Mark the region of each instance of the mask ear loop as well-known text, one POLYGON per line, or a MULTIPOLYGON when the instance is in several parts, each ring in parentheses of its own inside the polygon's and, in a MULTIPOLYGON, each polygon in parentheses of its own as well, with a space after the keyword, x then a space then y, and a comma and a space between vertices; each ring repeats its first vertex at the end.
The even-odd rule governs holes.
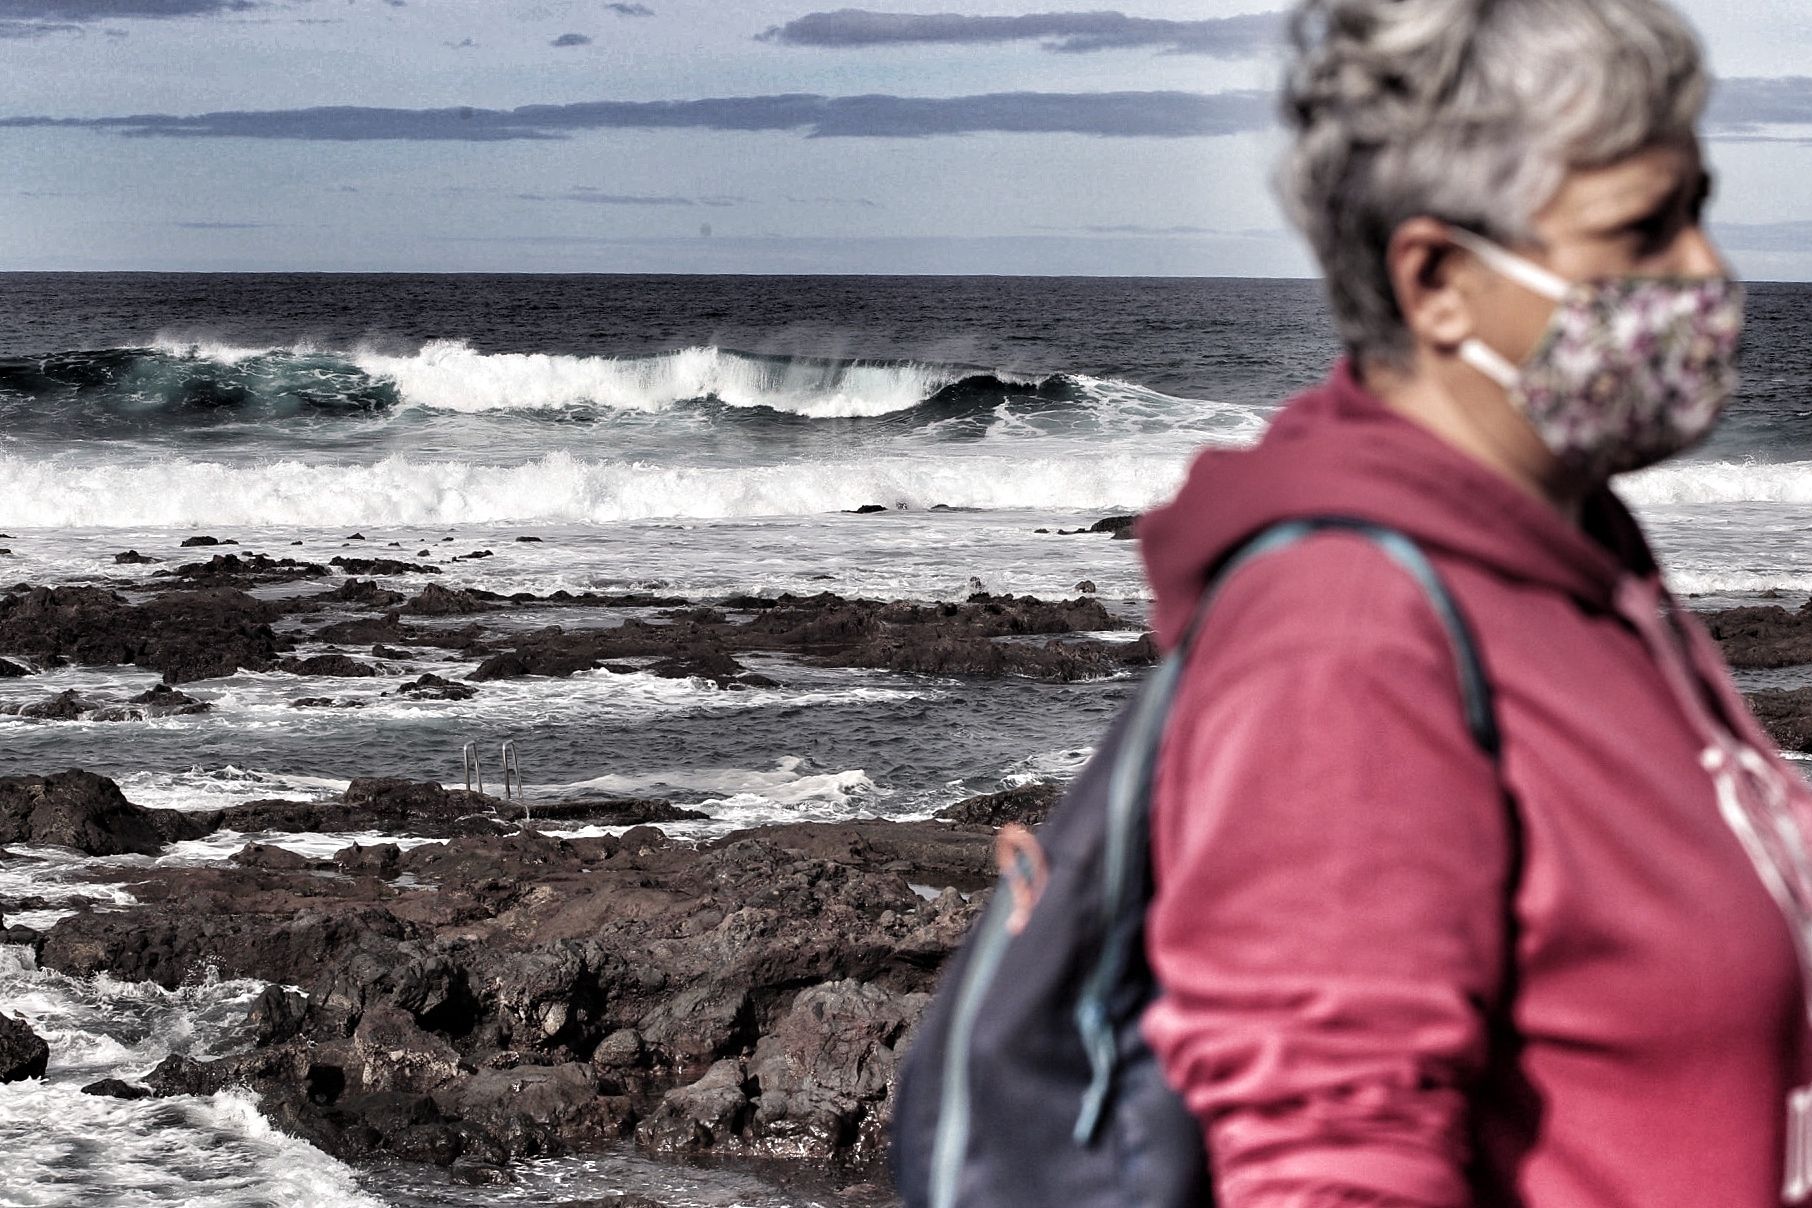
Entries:
POLYGON ((1490 269, 1531 291, 1554 302, 1562 302, 1574 288, 1570 282, 1547 269, 1528 260, 1473 232, 1457 227, 1449 227, 1449 234, 1454 243, 1475 255, 1490 269))
MULTIPOLYGON (((1572 284, 1549 270, 1503 248, 1496 243, 1463 228, 1449 226, 1449 236, 1455 244, 1476 256, 1486 267, 1534 293, 1559 303, 1572 291, 1572 284)), ((1460 345, 1458 352, 1464 362, 1508 392, 1514 392, 1521 379, 1521 370, 1500 353, 1476 338, 1470 338, 1460 345)))

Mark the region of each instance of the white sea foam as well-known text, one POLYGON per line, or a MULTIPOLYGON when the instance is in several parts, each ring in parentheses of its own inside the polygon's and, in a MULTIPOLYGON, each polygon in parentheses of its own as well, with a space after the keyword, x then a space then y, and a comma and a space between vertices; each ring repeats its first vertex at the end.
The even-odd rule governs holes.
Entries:
POLYGON ((592 460, 557 451, 525 465, 499 466, 391 457, 371 465, 311 465, 289 460, 250 466, 179 458, 144 464, 0 456, 0 515, 9 524, 32 527, 451 525, 477 523, 608 523, 651 518, 725 518, 834 513, 877 502, 886 506, 1095 510, 1149 506, 1172 494, 1186 467, 1187 453, 1102 452, 1089 455, 1022 456, 991 452, 956 455, 899 454, 859 459, 729 468, 592 460))
POLYGON ((462 341, 436 340, 409 357, 359 352, 352 359, 365 373, 393 381, 407 404, 466 412, 512 409, 552 409, 583 403, 639 412, 664 410, 679 402, 711 397, 734 407, 763 406, 808 417, 872 417, 909 409, 966 375, 960 369, 922 364, 810 361, 758 358, 710 347, 697 347, 658 356, 612 357, 478 352, 462 341))
POLYGON ((1623 477, 1617 481, 1617 490, 1626 501, 1639 506, 1718 504, 1750 502, 1812 505, 1812 462, 1763 463, 1726 460, 1685 462, 1665 465, 1623 477))

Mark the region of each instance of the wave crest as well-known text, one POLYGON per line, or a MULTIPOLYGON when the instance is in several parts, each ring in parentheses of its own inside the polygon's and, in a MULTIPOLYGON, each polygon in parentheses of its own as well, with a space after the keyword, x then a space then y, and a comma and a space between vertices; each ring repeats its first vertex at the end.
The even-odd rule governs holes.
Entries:
POLYGON ((293 526, 316 527, 498 523, 598 524, 658 518, 731 518, 834 513, 876 503, 892 507, 1077 510, 1149 507, 1174 491, 1186 467, 1187 455, 1111 452, 1087 457, 984 454, 939 457, 903 455, 745 467, 689 467, 586 459, 557 451, 522 465, 498 466, 412 460, 397 455, 369 465, 309 465, 291 460, 248 466, 182 459, 150 464, 88 463, 0 455, 0 515, 23 527, 293 526))

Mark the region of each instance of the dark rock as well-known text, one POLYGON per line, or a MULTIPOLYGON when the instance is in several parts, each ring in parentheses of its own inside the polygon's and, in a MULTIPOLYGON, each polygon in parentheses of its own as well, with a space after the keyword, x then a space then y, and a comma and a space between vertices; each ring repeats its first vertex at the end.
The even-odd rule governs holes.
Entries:
POLYGON ((154 572, 156 578, 178 578, 196 582, 235 585, 264 582, 281 582, 325 576, 328 570, 319 564, 299 562, 288 558, 274 559, 262 554, 238 555, 215 555, 207 563, 187 563, 170 570, 154 572))
POLYGON ((47 1067, 49 1046, 22 1020, 0 1013, 0 1084, 44 1077, 47 1067))
POLYGON ((479 691, 469 685, 453 682, 431 674, 424 674, 416 680, 396 689, 396 694, 418 700, 462 701, 474 698, 479 691))
POLYGON ((759 1149, 769 1155, 806 1159, 841 1151, 849 1161, 878 1163, 887 1153, 887 1107, 902 1039, 919 1020, 930 1000, 926 993, 902 994, 848 979, 802 990, 786 1013, 756 1047, 747 1072, 757 1089, 753 1132, 759 1149))
POLYGON ((43 700, 20 706, 16 712, 17 716, 38 720, 74 720, 100 707, 97 703, 82 697, 73 689, 43 700))
POLYGON ((432 564, 412 563, 392 559, 380 558, 366 559, 337 556, 329 560, 329 566, 338 568, 346 574, 358 576, 383 575, 431 574, 442 574, 441 568, 432 564))
POLYGON ((706 648, 658 661, 646 669, 652 674, 664 678, 705 678, 722 685, 746 671, 745 667, 721 649, 706 648))
POLYGON ((325 601, 355 603, 376 608, 388 608, 401 603, 408 598, 404 593, 383 588, 375 580, 350 578, 337 589, 315 598, 325 601))
POLYGON ((277 846, 253 842, 247 844, 231 857, 234 863, 247 867, 281 870, 297 870, 309 868, 312 862, 302 855, 277 846))
POLYGON ((47 776, 0 776, 0 843, 32 843, 73 848, 90 855, 155 854, 168 842, 197 838, 216 829, 218 813, 146 809, 127 800, 112 780, 84 771, 74 770, 47 776))
POLYGON ((1782 749, 1803 753, 1812 752, 1812 687, 1781 691, 1759 691, 1745 694, 1750 710, 1782 749))
POLYGON ((305 995, 274 985, 266 988, 253 1003, 247 1014, 246 1022, 256 1042, 262 1045, 272 1045, 288 1040, 301 1032, 306 1021, 308 1001, 305 995))
POLYGON ((1742 607, 1706 614, 1701 618, 1713 638, 1719 642, 1726 660, 1735 669, 1768 669, 1812 663, 1812 601, 1792 612, 1778 605, 1742 607))
POLYGON ((1065 787, 1055 782, 1039 782, 985 795, 968 798, 936 812, 935 817, 959 823, 997 828, 1008 823, 1017 823, 1028 826, 1039 826, 1063 795, 1065 787))
POLYGON ((1089 527, 1087 531, 1093 533, 1110 533, 1114 539, 1133 539, 1136 535, 1135 529, 1140 516, 1136 515, 1117 515, 1104 518, 1089 527))
POLYGON ((354 779, 339 800, 317 801, 270 800, 252 802, 222 810, 219 824, 245 834, 272 831, 285 833, 375 830, 428 837, 497 833, 502 827, 497 814, 509 805, 495 798, 458 790, 448 790, 437 784, 396 779, 354 779))
POLYGON ((198 535, 184 539, 180 544, 182 548, 207 547, 229 544, 211 536, 198 535))
POLYGON ((290 707, 299 709, 310 708, 358 709, 367 707, 367 701, 350 698, 316 697, 303 697, 290 701, 290 707))
POLYGON ((481 599, 478 593, 463 589, 446 589, 437 584, 429 584, 415 597, 405 605, 403 611, 410 614, 436 616, 468 614, 490 610, 494 605, 481 599))
POLYGON ((667 1092, 656 1111, 637 1127, 636 1138, 639 1144, 657 1152, 684 1153, 724 1146, 738 1139, 751 1112, 742 1062, 726 1059, 713 1065, 697 1081, 667 1092))
POLYGON ((866 515, 886 512, 890 509, 883 505, 873 504, 866 504, 850 510, 846 510, 846 514, 866 515))
POLYGON ((159 559, 146 556, 135 550, 128 550, 114 555, 114 564, 126 565, 158 564, 159 559))
POLYGON ((518 536, 514 540, 519 543, 541 543, 545 540, 538 536, 518 536))
POLYGON ((346 540, 366 540, 365 536, 362 533, 356 532, 347 537, 346 540))
POLYGON ((135 697, 130 698, 129 703, 152 706, 163 709, 185 711, 206 711, 211 705, 165 684, 160 683, 135 697))
MULTIPOLYGON (((146 1082, 159 1094, 208 1094, 233 1084, 250 1088, 276 1125, 348 1160, 378 1156, 491 1168, 511 1158, 597 1148, 629 1134, 657 1152, 720 1152, 876 1171, 894 1061, 941 963, 980 912, 954 889, 925 902, 908 882, 955 886, 991 880, 990 834, 941 822, 771 827, 699 846, 672 842, 648 826, 620 837, 564 841, 531 832, 471 834, 440 844, 347 848, 334 857, 342 876, 273 867, 148 868, 135 872, 136 906, 63 918, 44 939, 42 965, 78 977, 100 972, 175 986, 203 971, 307 986, 307 998, 273 988, 247 1016, 252 1047, 213 1062, 171 1057, 146 1082)), ((310 830, 386 827, 389 813, 421 818, 506 803, 399 781, 360 781, 337 803, 266 803, 227 814, 234 829, 262 824, 258 812, 305 808, 310 830)))
POLYGON ((27 667, 4 659, 0 659, 0 679, 27 677, 33 673, 27 667))
POLYGON ((1091 580, 1082 580, 1076 584, 1074 590, 1083 594, 1095 594, 1098 590, 1097 585, 1091 580))
POLYGON ((150 1088, 116 1078, 107 1078, 86 1085, 81 1088, 81 1093, 91 1095, 128 1100, 137 1100, 151 1097, 154 1093, 150 1088))
POLYGON ((377 668, 345 655, 330 654, 316 656, 305 659, 287 658, 277 664, 277 669, 294 675, 345 678, 370 678, 378 675, 377 668))
POLYGON ((392 842, 365 845, 355 844, 342 849, 334 854, 333 861, 346 871, 355 875, 373 876, 385 880, 393 879, 399 873, 402 853, 400 847, 392 842))

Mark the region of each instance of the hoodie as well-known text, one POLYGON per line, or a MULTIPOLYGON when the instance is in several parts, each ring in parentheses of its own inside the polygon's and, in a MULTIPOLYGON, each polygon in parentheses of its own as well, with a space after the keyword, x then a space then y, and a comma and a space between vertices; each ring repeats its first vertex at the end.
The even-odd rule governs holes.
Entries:
POLYGON ((1581 527, 1381 403, 1342 365, 1326 385, 1289 403, 1255 449, 1202 453, 1177 498, 1140 524, 1161 644, 1176 645, 1211 569, 1248 538, 1279 520, 1335 513, 1401 529, 1428 553, 1473 626, 1495 694, 1504 749, 1495 765, 1468 735, 1449 641, 1418 585, 1362 537, 1328 532, 1246 564, 1219 587, 1190 658, 1155 774, 1148 954, 1162 990, 1143 1023, 1167 1076, 1203 1124, 1222 1208, 1520 1205, 1539 1208, 1750 1208, 1806 1201, 1812 1181, 1812 1074, 1801 948, 1812 931, 1811 798, 1747 713, 1710 638, 1667 594, 1639 528, 1609 490, 1589 500, 1581 527))

